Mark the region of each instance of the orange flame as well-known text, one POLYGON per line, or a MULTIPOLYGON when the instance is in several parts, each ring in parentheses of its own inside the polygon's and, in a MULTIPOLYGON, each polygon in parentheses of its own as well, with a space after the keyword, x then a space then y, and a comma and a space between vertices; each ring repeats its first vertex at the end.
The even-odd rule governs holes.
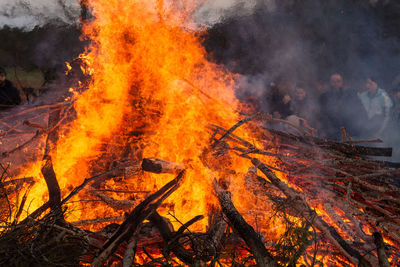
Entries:
MULTIPOLYGON (((216 204, 212 191, 212 178, 227 175, 207 167, 202 156, 209 143, 209 124, 216 124, 228 129, 238 121, 237 109, 238 103, 234 93, 235 76, 216 64, 207 60, 207 55, 199 39, 198 33, 202 29, 195 29, 195 24, 191 19, 191 15, 200 1, 186 1, 182 2, 154 0, 130 0, 126 1, 110 0, 90 0, 88 4, 92 8, 94 19, 83 27, 84 35, 92 41, 87 53, 80 56, 83 66, 82 72, 91 75, 91 81, 86 91, 76 97, 74 107, 76 111, 76 118, 73 123, 61 129, 57 149, 52 152, 53 164, 63 195, 81 183, 84 178, 91 176, 93 163, 101 156, 104 142, 115 142, 115 135, 127 128, 134 129, 141 127, 144 133, 140 140, 141 144, 135 144, 142 149, 144 157, 155 157, 184 164, 188 170, 182 187, 171 197, 169 210, 182 221, 186 221, 199 214, 207 215, 210 206, 216 204)), ((141 179, 125 181, 128 188, 153 191, 168 182, 172 178, 169 174, 161 175, 144 174, 146 183, 139 185, 141 179)), ((239 175, 223 178, 231 181, 232 191, 238 192, 234 199, 239 210, 255 206, 247 200, 240 199, 239 194, 245 189, 243 178, 239 175)), ((82 212, 77 211, 76 207, 70 212, 71 220, 91 218, 113 213, 96 204, 96 209, 82 212)), ((246 173, 251 164, 248 160, 235 157, 227 159, 229 167, 237 172, 246 173)), ((46 189, 41 185, 40 193, 34 190, 36 197, 46 195, 46 189)), ((241 128, 235 131, 246 139, 251 137, 241 128)), ((196 226, 196 230, 205 230, 206 221, 196 226)))

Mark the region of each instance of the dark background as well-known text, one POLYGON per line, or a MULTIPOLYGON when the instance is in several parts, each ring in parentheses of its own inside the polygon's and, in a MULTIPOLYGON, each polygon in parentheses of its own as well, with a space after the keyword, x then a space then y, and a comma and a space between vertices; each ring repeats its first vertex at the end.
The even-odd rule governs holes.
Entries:
POLYGON ((366 75, 373 74, 379 78, 384 86, 391 87, 394 79, 400 72, 400 1, 380 1, 374 5, 364 0, 286 0, 278 1, 276 11, 269 12, 261 0, 256 12, 252 15, 244 17, 230 18, 214 26, 203 39, 208 51, 212 54, 215 61, 225 64, 234 72, 250 75, 264 74, 272 80, 278 78, 307 81, 312 80, 327 80, 332 73, 337 72, 342 73, 346 80, 362 79, 366 75))

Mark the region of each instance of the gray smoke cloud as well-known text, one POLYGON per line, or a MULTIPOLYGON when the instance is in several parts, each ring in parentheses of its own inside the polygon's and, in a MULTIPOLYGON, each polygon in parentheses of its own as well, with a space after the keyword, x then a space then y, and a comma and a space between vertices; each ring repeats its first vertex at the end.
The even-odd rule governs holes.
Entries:
POLYGON ((207 0, 200 7, 197 11, 195 15, 196 22, 203 25, 211 26, 215 24, 219 23, 228 18, 233 17, 245 16, 250 15, 261 5, 272 11, 276 8, 275 0, 207 0))
POLYGON ((78 22, 80 14, 80 6, 77 0, 17 0, 19 1, 11 0, 0 0, 0 28, 6 25, 10 27, 22 28, 28 31, 37 26, 42 26, 48 23, 60 23, 73 24, 78 22))
MULTIPOLYGON (((80 6, 77 0, 0 0, 0 28, 6 25, 10 27, 22 28, 28 31, 37 26, 42 26, 49 23, 55 23, 60 22, 68 24, 73 24, 78 22, 80 14, 80 6)), ((276 8, 276 0, 208 0, 201 4, 201 5, 195 13, 195 19, 197 24, 211 26, 224 20, 231 17, 246 16, 252 13, 261 6, 272 11, 276 8)))

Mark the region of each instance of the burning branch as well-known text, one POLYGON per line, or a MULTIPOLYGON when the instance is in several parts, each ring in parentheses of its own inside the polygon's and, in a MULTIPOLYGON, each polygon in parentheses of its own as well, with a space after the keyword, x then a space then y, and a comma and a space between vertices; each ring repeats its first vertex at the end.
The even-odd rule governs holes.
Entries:
POLYGON ((231 200, 230 193, 222 188, 214 178, 214 189, 216 193, 222 208, 222 210, 228 219, 231 225, 239 234, 243 238, 250 249, 254 256, 258 266, 279 266, 272 257, 270 253, 266 249, 258 234, 254 231, 253 227, 246 223, 246 222, 234 206, 231 200))
POLYGON ((168 196, 174 192, 179 186, 180 182, 184 175, 184 171, 181 171, 177 177, 155 193, 151 195, 137 206, 135 208, 128 216, 124 222, 118 229, 115 233, 103 246, 99 252, 97 257, 93 261, 91 266, 103 266, 108 257, 113 253, 122 242, 128 239, 136 234, 139 228, 140 224, 154 212, 168 196))
POLYGON ((293 203, 294 209, 299 211, 311 222, 321 231, 325 234, 328 239, 340 250, 343 252, 350 261, 359 266, 372 266, 369 262, 364 259, 359 252, 350 247, 347 243, 339 234, 334 228, 330 226, 321 218, 317 215, 312 210, 309 206, 302 198, 297 195, 299 194, 289 187, 278 178, 263 164, 257 159, 252 159, 252 163, 259 169, 263 172, 273 185, 280 189, 293 203))

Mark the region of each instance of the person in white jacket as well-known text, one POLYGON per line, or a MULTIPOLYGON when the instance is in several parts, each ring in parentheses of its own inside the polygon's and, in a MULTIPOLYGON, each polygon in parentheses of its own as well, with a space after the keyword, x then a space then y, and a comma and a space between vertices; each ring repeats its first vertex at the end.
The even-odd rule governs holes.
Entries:
POLYGON ((376 79, 372 77, 368 77, 366 81, 366 86, 367 90, 360 94, 360 99, 364 107, 367 114, 368 119, 366 123, 367 134, 372 137, 380 137, 383 133, 387 127, 390 119, 390 111, 393 106, 393 102, 388 94, 384 89, 380 88, 376 79))

